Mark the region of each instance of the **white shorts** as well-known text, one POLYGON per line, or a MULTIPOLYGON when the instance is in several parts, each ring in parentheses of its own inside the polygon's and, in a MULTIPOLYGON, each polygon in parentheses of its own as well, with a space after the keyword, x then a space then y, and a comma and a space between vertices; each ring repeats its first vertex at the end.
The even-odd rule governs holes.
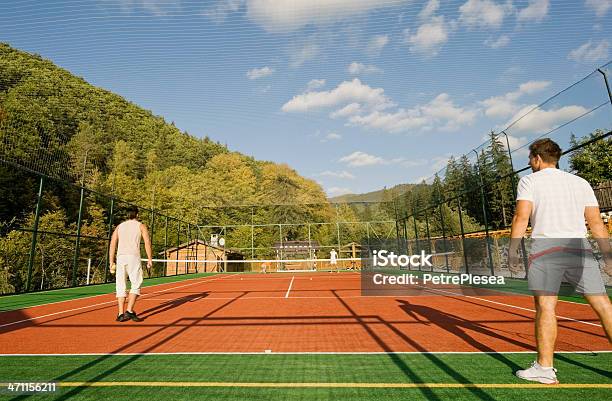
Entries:
POLYGON ((131 284, 129 293, 140 295, 140 290, 143 280, 143 274, 140 256, 132 255, 117 255, 116 280, 116 293, 118 298, 126 297, 127 283, 126 281, 128 277, 131 284))

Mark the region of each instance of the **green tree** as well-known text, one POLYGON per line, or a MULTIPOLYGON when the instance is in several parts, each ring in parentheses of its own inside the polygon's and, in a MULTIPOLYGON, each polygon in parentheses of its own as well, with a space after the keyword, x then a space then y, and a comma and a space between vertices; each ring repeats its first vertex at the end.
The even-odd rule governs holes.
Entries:
MULTIPOLYGON (((596 141, 573 152, 570 156, 570 168, 579 176, 588 181, 591 185, 595 186, 601 183, 612 179, 612 136, 608 138, 596 141)), ((594 132, 579 139, 572 134, 570 141, 571 146, 574 147, 600 137, 605 133, 601 130, 595 130, 594 132)))

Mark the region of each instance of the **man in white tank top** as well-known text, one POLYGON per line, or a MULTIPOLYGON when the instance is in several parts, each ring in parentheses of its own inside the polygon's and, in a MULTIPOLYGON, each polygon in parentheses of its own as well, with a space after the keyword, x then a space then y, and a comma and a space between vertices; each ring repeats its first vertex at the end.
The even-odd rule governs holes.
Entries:
POLYGON ((149 270, 152 265, 152 246, 146 226, 137 220, 138 214, 138 209, 134 206, 127 208, 127 220, 118 225, 111 238, 109 254, 109 260, 111 268, 111 273, 116 273, 116 291, 118 303, 118 315, 116 320, 121 322, 131 320, 139 322, 143 320, 134 312, 134 306, 137 298, 140 294, 140 288, 143 281, 143 273, 141 263, 140 247, 141 239, 143 240, 148 259, 147 264, 149 270), (129 293, 127 309, 124 310, 127 286, 126 279, 129 277, 131 285, 129 293), (117 256, 117 262, 115 265, 115 251, 117 256))
POLYGON ((559 288, 563 280, 569 281, 577 292, 582 293, 600 319, 608 340, 612 342, 612 306, 602 280, 599 264, 593 256, 591 247, 586 239, 587 231, 585 220, 598 244, 604 260, 606 274, 612 276, 612 259, 608 233, 601 218, 598 203, 588 182, 579 177, 556 168, 561 152, 559 146, 550 139, 539 139, 530 146, 529 164, 534 172, 521 178, 518 185, 516 208, 512 223, 509 268, 517 274, 522 268, 518 254, 520 241, 524 237, 530 218, 532 227, 532 249, 529 257, 528 284, 534 295, 536 313, 535 324, 537 359, 530 368, 517 371, 516 375, 523 379, 548 384, 558 383, 553 363, 554 350, 557 333, 556 309, 559 288))

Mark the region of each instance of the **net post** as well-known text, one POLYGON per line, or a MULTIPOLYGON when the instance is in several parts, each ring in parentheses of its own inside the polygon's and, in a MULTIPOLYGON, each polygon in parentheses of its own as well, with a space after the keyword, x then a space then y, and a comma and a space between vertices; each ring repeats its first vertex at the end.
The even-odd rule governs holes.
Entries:
POLYGON ((36 249, 37 241, 38 227, 40 219, 40 212, 42 200, 42 195, 44 184, 44 179, 41 175, 39 185, 39 190, 37 195, 37 199, 35 211, 35 217, 33 229, 32 234, 32 238, 30 251, 28 259, 28 272, 26 284, 26 292, 30 292, 32 277, 34 260, 36 255, 36 249))

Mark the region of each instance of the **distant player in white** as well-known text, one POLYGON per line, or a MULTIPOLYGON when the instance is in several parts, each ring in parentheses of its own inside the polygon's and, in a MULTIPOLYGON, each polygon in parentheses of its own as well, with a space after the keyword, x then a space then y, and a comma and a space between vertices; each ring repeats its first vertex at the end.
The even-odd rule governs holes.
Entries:
POLYGON ((608 231, 604 228, 596 198, 588 182, 579 177, 556 168, 561 152, 559 146, 550 139, 539 139, 530 146, 529 163, 534 173, 522 177, 518 185, 517 204, 512 224, 509 268, 517 274, 522 268, 518 254, 520 241, 525 234, 530 217, 532 225, 532 242, 528 278, 528 284, 533 293, 536 311, 535 326, 537 357, 530 368, 517 371, 516 375, 523 379, 548 384, 558 383, 553 363, 554 350, 557 333, 556 309, 559 286, 562 280, 567 280, 584 296, 599 317, 608 339, 612 343, 612 306, 603 284, 598 264, 592 254, 586 238, 587 232, 585 220, 598 244, 604 260, 606 274, 612 275, 612 259, 608 231), (564 244, 578 244, 569 246, 564 244), (577 252, 580 256, 574 257, 577 252))
POLYGON ((152 246, 146 226, 138 221, 138 209, 133 206, 127 209, 127 219, 116 227, 111 238, 109 253, 109 258, 111 273, 116 273, 116 291, 118 303, 118 315, 116 320, 120 322, 131 320, 138 322, 143 321, 134 311, 135 302, 140 293, 140 288, 143 281, 143 275, 141 263, 140 247, 141 239, 143 240, 148 259, 147 264, 149 270, 152 265, 152 246), (127 285, 126 280, 128 276, 131 284, 128 301, 127 310, 124 311, 127 285), (117 262, 115 265, 115 251, 117 254, 117 262))
POLYGON ((337 264, 337 252, 333 248, 330 252, 330 260, 331 268, 332 270, 336 268, 337 264))

